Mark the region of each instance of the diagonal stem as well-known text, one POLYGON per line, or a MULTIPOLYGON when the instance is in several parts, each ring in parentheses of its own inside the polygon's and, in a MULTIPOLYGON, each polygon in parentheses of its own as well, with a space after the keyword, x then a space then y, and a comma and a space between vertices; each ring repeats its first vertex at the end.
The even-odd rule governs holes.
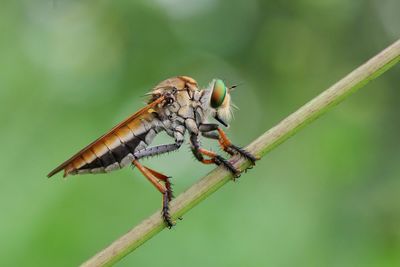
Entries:
MULTIPOLYGON (((281 143, 293 135, 304 126, 308 124, 323 114, 333 106, 339 103, 351 94, 396 64, 400 59, 400 39, 393 44, 356 69, 332 86, 318 96, 313 99, 252 142, 246 149, 255 155, 261 157, 281 143)), ((108 266, 115 263, 165 228, 165 226, 159 211, 145 220, 87 261, 81 266, 108 266)), ((230 173, 222 168, 216 168, 211 172, 171 202, 171 214, 174 219, 178 218, 225 184, 232 178, 230 173)), ((244 168, 248 166, 248 162, 235 156, 229 160, 237 167, 244 168)))

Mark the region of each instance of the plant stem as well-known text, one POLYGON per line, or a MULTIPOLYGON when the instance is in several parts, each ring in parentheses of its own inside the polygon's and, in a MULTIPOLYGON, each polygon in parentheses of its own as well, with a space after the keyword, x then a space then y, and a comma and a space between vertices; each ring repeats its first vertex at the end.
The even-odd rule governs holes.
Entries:
MULTIPOLYGON (((396 64, 400 59, 400 40, 399 40, 359 67, 315 98, 290 115, 250 144, 246 149, 255 155, 261 157, 294 134, 304 126, 308 124, 323 114, 330 108, 339 103, 351 94, 396 64)), ((145 220, 90 259, 81 265, 83 266, 108 266, 115 263, 165 228, 164 224, 159 211, 145 220)), ((225 184, 231 180, 231 173, 220 167, 215 169, 171 202, 171 214, 174 219, 178 218, 225 184)), ((229 159, 235 166, 242 169, 248 166, 249 163, 236 156, 229 159)))

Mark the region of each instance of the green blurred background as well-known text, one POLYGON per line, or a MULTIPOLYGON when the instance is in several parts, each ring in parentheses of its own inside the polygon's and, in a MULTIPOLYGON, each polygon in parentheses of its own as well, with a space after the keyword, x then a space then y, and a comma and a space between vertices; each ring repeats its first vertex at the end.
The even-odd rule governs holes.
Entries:
MULTIPOLYGON (((54 167, 143 105, 143 95, 162 79, 177 75, 191 75, 204 87, 214 77, 224 78, 228 84, 241 84, 232 97, 239 108, 228 132, 234 143, 245 145, 360 64, 400 37, 400 0, 302 0, 298 1, 226 0, 56 1, 27 1, 2 1, 0 12, 0 120, 1 124, 0 189, 0 266, 77 266, 160 207, 161 196, 138 172, 129 168, 106 175, 73 176, 63 181, 60 175, 48 180, 45 175, 54 167)), ((397 66, 270 153, 236 183, 230 183, 187 214, 173 230, 162 232, 120 262, 120 266, 400 266, 400 175, 399 66, 397 66)), ((181 193, 213 168, 196 163, 186 146, 179 152, 146 161, 147 165, 173 176, 176 193, 181 193)), ((218 148, 207 141, 206 147, 218 148)), ((167 142, 166 136, 156 142, 167 142)))

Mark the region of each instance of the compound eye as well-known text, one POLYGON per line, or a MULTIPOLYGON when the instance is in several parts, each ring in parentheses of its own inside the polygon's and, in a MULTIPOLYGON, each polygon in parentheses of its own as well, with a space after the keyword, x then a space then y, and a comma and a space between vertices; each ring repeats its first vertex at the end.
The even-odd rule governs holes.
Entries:
POLYGON ((216 79, 214 83, 210 101, 210 104, 212 108, 217 108, 221 106, 224 100, 226 95, 227 89, 223 81, 219 79, 216 79))

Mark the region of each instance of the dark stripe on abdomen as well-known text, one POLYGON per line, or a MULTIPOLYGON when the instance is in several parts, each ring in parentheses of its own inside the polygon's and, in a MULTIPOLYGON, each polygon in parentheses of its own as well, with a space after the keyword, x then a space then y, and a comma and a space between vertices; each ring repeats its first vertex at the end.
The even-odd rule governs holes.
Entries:
POLYGON ((116 162, 116 160, 111 152, 112 151, 108 151, 108 152, 101 156, 100 159, 104 167, 106 167, 116 162))
POLYGON ((148 144, 147 144, 145 140, 146 140, 146 137, 149 131, 147 131, 141 134, 137 135, 136 134, 136 138, 137 138, 141 141, 143 141, 146 145, 150 145, 148 144))
POLYGON ((104 154, 99 157, 96 157, 93 161, 82 166, 77 170, 90 170, 103 167, 106 168, 111 165, 117 162, 119 163, 129 154, 134 154, 135 150, 142 141, 146 145, 147 145, 145 141, 148 131, 138 135, 134 135, 132 139, 125 143, 123 143, 115 148, 111 150, 109 150, 104 154))
POLYGON ((117 161, 120 163, 124 157, 125 158, 129 153, 131 153, 129 149, 126 147, 124 143, 121 144, 121 145, 117 147, 112 150, 112 153, 117 161))
POLYGON ((97 156, 93 161, 79 168, 79 170, 89 169, 93 169, 97 168, 104 167, 102 162, 101 161, 97 156))
POLYGON ((147 145, 145 141, 145 138, 147 134, 147 132, 145 132, 143 133, 138 135, 134 135, 134 138, 133 138, 127 142, 125 144, 130 153, 134 153, 137 146, 142 142, 147 145))
POLYGON ((139 144, 142 141, 138 138, 135 137, 133 138, 129 141, 126 143, 125 143, 128 149, 132 154, 134 153, 135 149, 139 144))

